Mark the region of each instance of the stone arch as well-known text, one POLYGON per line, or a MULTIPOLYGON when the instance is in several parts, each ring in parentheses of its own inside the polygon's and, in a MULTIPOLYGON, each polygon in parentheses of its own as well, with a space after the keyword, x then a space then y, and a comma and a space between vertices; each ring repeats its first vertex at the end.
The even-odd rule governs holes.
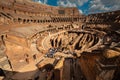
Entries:
POLYGON ((6 77, 4 76, 6 76, 3 69, 1 67, 0 70, 0 76, 6 77))
POLYGON ((26 23, 26 19, 23 19, 23 23, 26 23))

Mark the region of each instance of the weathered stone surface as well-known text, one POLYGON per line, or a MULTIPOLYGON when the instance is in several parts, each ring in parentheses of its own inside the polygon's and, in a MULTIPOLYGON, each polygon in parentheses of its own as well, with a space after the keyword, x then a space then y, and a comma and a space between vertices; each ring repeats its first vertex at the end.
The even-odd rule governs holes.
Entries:
POLYGON ((109 80, 116 79, 119 75, 120 71, 119 67, 120 63, 120 44, 119 46, 120 40, 120 12, 119 10, 111 12, 100 13, 94 14, 89 14, 88 16, 80 14, 78 9, 74 7, 68 8, 70 7, 58 7, 41 4, 33 2, 30 0, 0 0, 0 68, 2 68, 6 75, 7 80, 11 79, 10 78, 22 80, 30 79, 34 80, 39 78, 45 80, 45 79, 56 80, 57 77, 60 80, 109 80), (50 65, 46 68, 42 67, 51 64, 53 68, 52 70, 49 70, 50 65), (41 68, 44 70, 37 70, 41 68), (68 58, 68 60, 65 59, 68 58), (21 73, 21 78, 20 76, 21 73))

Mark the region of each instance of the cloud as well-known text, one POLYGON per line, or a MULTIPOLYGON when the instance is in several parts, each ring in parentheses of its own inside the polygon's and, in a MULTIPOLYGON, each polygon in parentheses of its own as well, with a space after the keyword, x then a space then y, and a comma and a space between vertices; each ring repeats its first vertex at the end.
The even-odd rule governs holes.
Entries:
POLYGON ((64 0, 60 0, 56 3, 60 6, 67 7, 77 7, 77 6, 74 2, 73 4, 70 0, 66 0, 62 1, 64 0))
POLYGON ((33 1, 41 3, 47 4, 47 0, 33 0, 33 1))
POLYGON ((74 0, 77 1, 77 5, 80 6, 85 5, 83 4, 89 1, 87 0, 74 0))
POLYGON ((44 4, 48 3, 47 2, 47 0, 44 0, 44 4))
POLYGON ((79 11, 82 15, 83 13, 83 11, 79 9, 79 11))
POLYGON ((59 5, 57 6, 70 7, 77 7, 78 6, 79 7, 85 5, 83 4, 89 1, 87 0, 58 0, 57 4, 59 5))
MULTIPOLYGON (((83 6, 87 1, 88 3, 88 0, 58 0, 58 3, 57 1, 58 6, 67 7, 79 7, 83 6)), ((83 12, 80 8, 79 11, 82 15, 84 11, 83 12)))
POLYGON ((119 10, 120 8, 120 0, 92 0, 91 2, 90 0, 90 5, 89 12, 92 13, 104 12, 109 11, 119 10))
POLYGON ((40 0, 37 2, 42 3, 40 0))

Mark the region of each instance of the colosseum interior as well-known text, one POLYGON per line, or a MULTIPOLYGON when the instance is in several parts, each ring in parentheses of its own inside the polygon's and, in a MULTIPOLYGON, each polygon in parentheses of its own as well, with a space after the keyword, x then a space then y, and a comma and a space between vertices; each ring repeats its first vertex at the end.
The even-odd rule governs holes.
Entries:
POLYGON ((69 8, 51 6, 30 1, 31 0, 0 0, 0 80, 120 80, 120 10, 109 12, 99 13, 86 15, 80 14, 77 8, 73 7, 69 8))

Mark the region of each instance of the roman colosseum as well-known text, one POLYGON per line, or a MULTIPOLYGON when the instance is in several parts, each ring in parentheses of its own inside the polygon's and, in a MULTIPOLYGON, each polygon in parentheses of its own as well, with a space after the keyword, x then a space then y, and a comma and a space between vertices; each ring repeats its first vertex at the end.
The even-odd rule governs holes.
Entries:
POLYGON ((119 80, 120 78, 120 10, 109 12, 99 13, 86 15, 80 14, 76 7, 60 7, 50 6, 45 4, 41 4, 36 2, 32 2, 31 0, 0 0, 0 80, 119 80))

